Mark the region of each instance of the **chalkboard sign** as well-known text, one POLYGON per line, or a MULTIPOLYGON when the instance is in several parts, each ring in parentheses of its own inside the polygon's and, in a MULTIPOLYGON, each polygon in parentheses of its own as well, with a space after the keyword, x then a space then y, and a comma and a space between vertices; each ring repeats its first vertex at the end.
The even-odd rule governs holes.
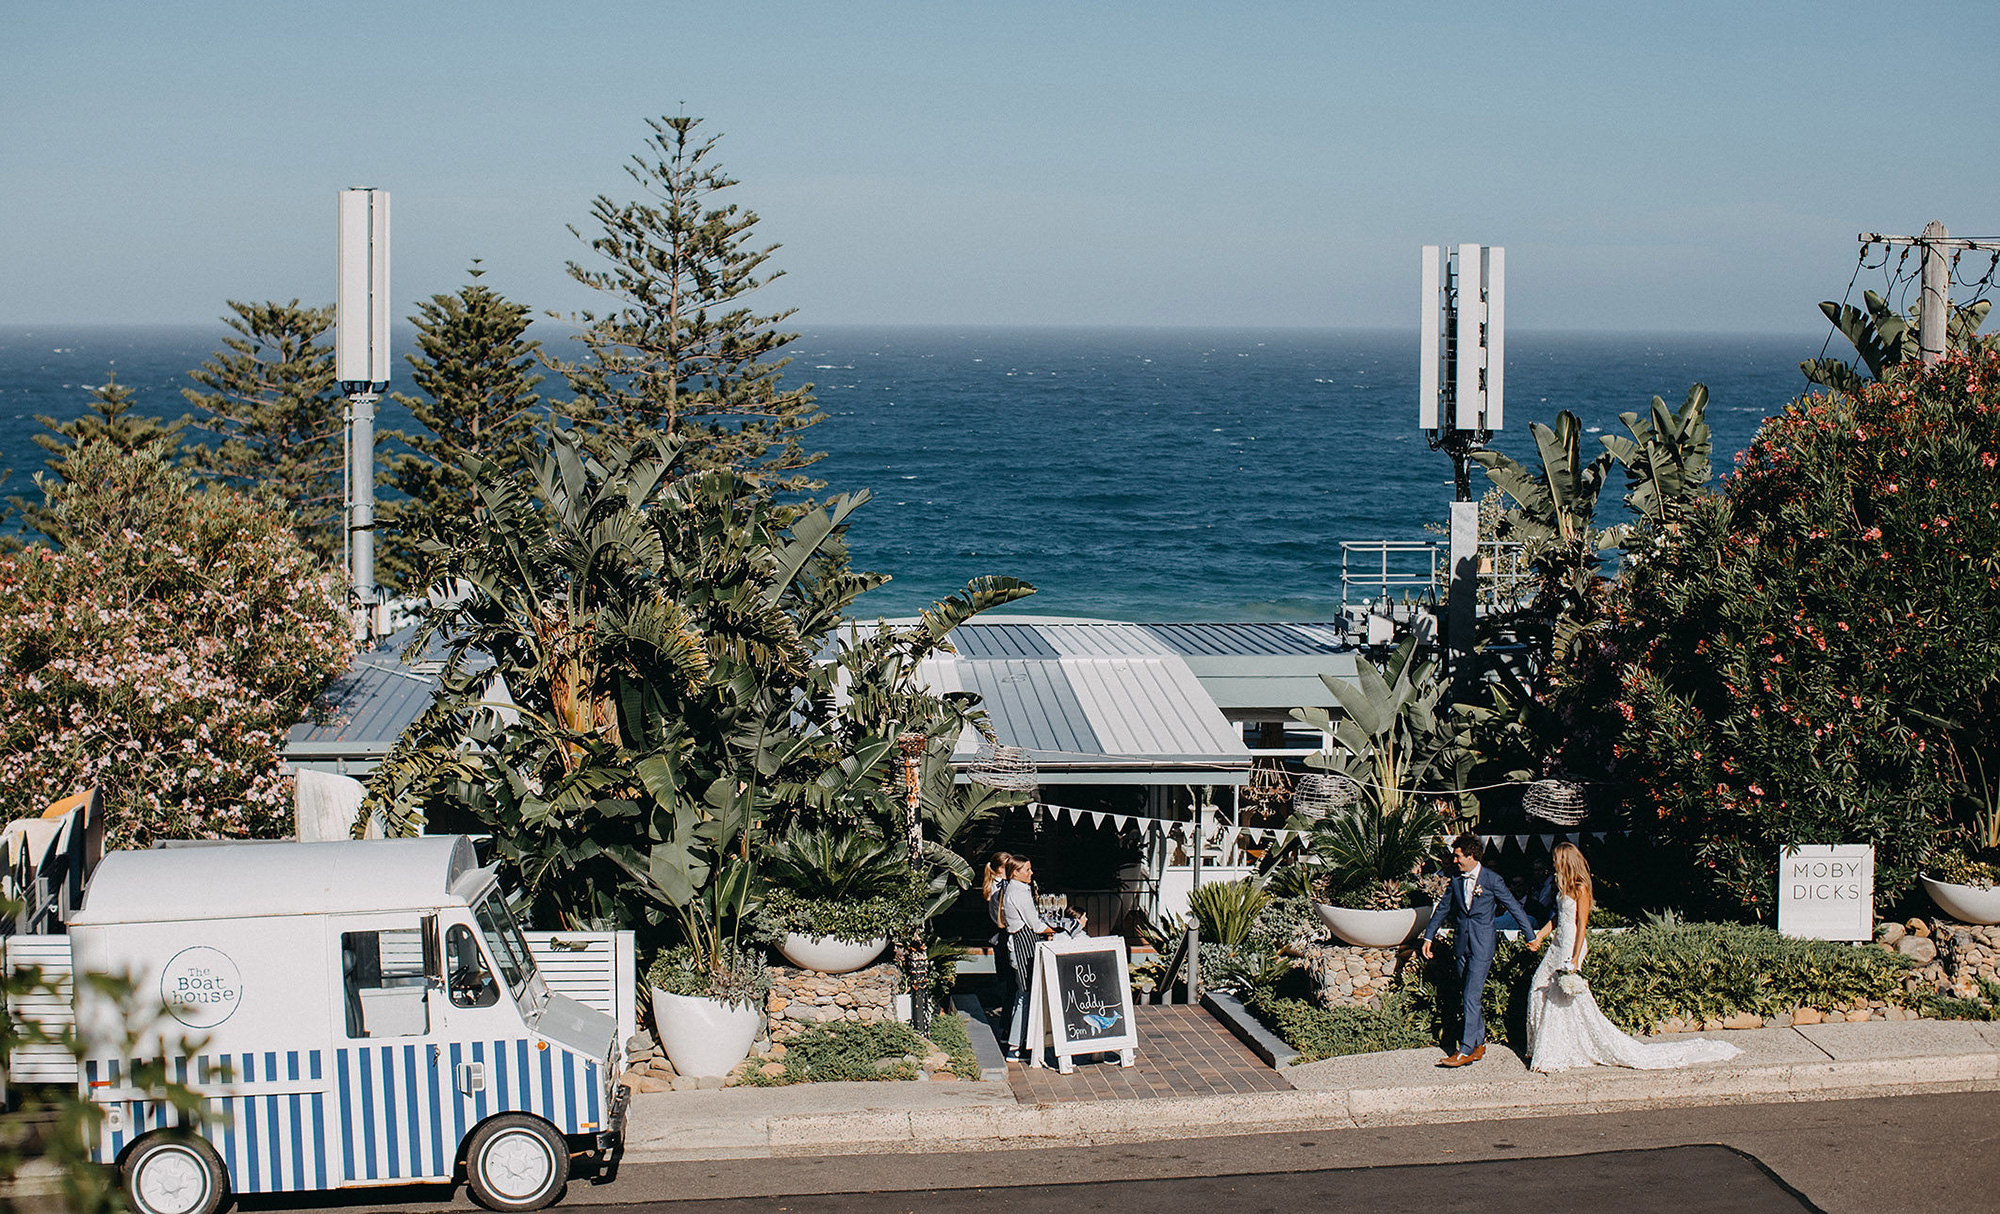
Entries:
POLYGON ((1030 1065, 1041 1065, 1041 1046, 1046 1039, 1063 1074, 1072 1072, 1072 1055, 1117 1052, 1123 1066, 1133 1066, 1137 1039, 1125 941, 1119 937, 1081 937, 1042 942, 1036 947, 1029 1040, 1033 1049, 1030 1065))

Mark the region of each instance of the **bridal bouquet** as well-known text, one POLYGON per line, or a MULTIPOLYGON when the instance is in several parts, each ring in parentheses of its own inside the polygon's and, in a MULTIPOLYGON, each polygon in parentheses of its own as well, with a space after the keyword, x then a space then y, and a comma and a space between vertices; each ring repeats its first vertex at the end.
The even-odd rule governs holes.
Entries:
POLYGON ((1557 980, 1557 986, 1566 997, 1574 998, 1587 992, 1589 988, 1581 971, 1574 969, 1563 970, 1557 980))

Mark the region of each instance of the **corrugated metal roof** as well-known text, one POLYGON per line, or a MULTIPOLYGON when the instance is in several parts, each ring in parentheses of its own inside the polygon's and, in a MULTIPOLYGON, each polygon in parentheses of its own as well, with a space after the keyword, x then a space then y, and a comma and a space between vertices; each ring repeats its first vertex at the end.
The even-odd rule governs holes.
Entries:
POLYGON ((1004 624, 968 623, 954 630, 949 639, 954 648, 964 658, 1053 658, 1058 654, 1033 624, 1004 624))
MULTIPOLYGON (((1251 758, 1238 729, 1227 721, 1181 657, 1137 625, 1038 621, 1030 624, 964 625, 952 635, 956 655, 939 654, 923 663, 919 676, 934 692, 968 691, 980 695, 1000 741, 1032 752, 1045 783, 1171 782, 1198 771, 1210 782, 1242 782, 1251 758), (1005 658, 977 656, 1004 652, 1019 655, 1005 658)), ((960 758, 968 758, 979 740, 970 734, 960 738, 960 758)))
MULTIPOLYGON (((976 660, 951 663, 947 658, 944 663, 955 666, 953 689, 979 693, 1001 741, 1051 756, 1102 754, 1097 731, 1078 694, 1058 662, 1043 660, 1000 661, 976 660)), ((965 737, 967 745, 976 745, 977 738, 965 737)))
MULTIPOLYGON (((397 633, 358 655, 350 669, 332 683, 323 697, 329 709, 325 722, 299 722, 288 730, 285 756, 288 762, 348 770, 365 769, 384 756, 405 730, 430 706, 440 686, 439 671, 449 648, 446 642, 435 640, 410 664, 401 658, 415 634, 414 626, 397 633)), ((492 666, 491 659, 473 653, 466 664, 474 671, 492 666)))
POLYGON ((1237 624, 1222 623, 1152 624, 1143 627, 1183 656, 1260 655, 1279 655, 1303 653, 1331 653, 1343 648, 1336 625, 1258 622, 1237 624))

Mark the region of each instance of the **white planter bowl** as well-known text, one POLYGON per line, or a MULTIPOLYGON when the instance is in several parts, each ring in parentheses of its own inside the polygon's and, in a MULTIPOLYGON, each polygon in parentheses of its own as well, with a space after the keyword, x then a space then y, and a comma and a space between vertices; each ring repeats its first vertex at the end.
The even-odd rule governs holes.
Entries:
POLYGON ((658 1040, 678 1074, 696 1077, 725 1076, 747 1056, 763 1025, 763 1010, 753 1004, 725 1002, 711 998, 674 995, 652 987, 653 1017, 658 1040))
POLYGON ((1317 912, 1338 938, 1348 944, 1361 947, 1384 948, 1402 946, 1420 935, 1431 914, 1431 905, 1389 910, 1369 910, 1316 904, 1317 912))
POLYGON ((788 933, 778 947, 780 954, 795 967, 824 974, 840 974, 860 969, 876 958, 887 945, 886 936, 857 944, 825 936, 810 936, 797 933, 788 933))
POLYGON ((1944 914, 1960 922, 1977 925, 1989 925, 2000 924, 2000 887, 1983 890, 1964 885, 1943 882, 1924 876, 1919 877, 1933 901, 1944 914))

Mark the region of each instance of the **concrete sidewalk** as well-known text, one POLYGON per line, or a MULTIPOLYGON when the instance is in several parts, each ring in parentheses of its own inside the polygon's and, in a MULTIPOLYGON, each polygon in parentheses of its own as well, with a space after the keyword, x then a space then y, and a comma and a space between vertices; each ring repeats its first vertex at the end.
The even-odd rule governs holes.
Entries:
POLYGON ((1923 1021, 1838 1024, 1716 1033, 1745 1052, 1729 1062, 1666 1072, 1595 1068, 1548 1077, 1530 1072, 1512 1052, 1496 1048, 1473 1067, 1448 1072, 1434 1066, 1441 1053, 1428 1049, 1352 1056, 1285 1068, 1284 1077, 1298 1090, 1224 1096, 1025 1104, 1000 1082, 840 1083, 769 1089, 741 1088, 635 1095, 628 1123, 626 1160, 636 1163, 705 1159, 899 1152, 1041 1148, 1304 1129, 1424 1124, 1687 1106, 1810 1101, 1975 1090, 2000 1090, 2000 1024, 1923 1021))

